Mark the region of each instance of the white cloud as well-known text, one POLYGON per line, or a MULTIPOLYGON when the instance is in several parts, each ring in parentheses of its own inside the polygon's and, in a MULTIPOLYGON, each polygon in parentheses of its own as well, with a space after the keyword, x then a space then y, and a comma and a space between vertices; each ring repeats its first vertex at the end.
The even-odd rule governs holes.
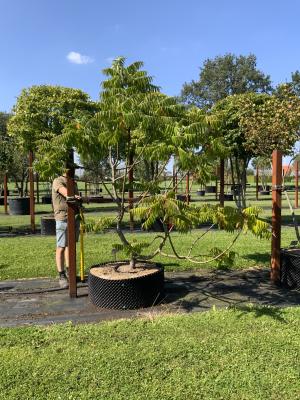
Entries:
POLYGON ((69 61, 69 62, 77 64, 86 64, 94 62, 94 60, 90 57, 85 55, 81 55, 81 54, 77 52, 72 51, 68 53, 67 58, 69 61))

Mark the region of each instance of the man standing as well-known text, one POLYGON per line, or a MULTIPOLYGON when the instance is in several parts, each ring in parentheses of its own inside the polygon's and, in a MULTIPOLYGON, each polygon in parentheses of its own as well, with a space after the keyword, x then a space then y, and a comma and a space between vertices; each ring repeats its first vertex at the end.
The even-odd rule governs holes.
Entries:
MULTIPOLYGON (((59 284, 61 288, 68 288, 68 270, 69 260, 68 247, 67 224, 67 211, 68 207, 67 202, 67 178, 65 174, 54 179, 52 186, 52 201, 54 213, 56 224, 56 263, 57 269, 59 276, 59 284)), ((81 199, 79 195, 77 186, 75 183, 75 199, 79 200, 81 199)), ((79 219, 76 223, 76 240, 78 240, 79 232, 79 219)))

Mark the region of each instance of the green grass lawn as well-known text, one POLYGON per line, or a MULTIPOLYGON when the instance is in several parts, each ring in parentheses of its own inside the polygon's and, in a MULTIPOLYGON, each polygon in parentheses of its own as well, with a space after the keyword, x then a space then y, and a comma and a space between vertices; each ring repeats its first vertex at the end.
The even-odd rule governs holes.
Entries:
POLYGON ((151 315, 142 319, 87 325, 72 326, 71 324, 42 327, 0 329, 0 399, 55 400, 59 399, 136 400, 217 400, 221 399, 232 400, 295 400, 300 399, 300 312, 299 308, 281 310, 269 308, 249 308, 241 310, 226 310, 187 315, 174 315, 159 317, 151 315))
MULTIPOLYGON (((54 258, 55 250, 55 237, 51 236, 30 235, 7 238, 0 238, 0 280, 11 279, 41 277, 52 277, 56 275, 56 271, 54 258)), ((268 266, 270 261, 270 241, 256 238, 250 234, 241 236, 234 246, 234 250, 237 254, 234 268, 248 268, 252 266, 268 266)), ((85 238, 85 242, 86 268, 92 265, 103 262, 113 260, 111 253, 112 243, 119 241, 115 233, 107 233, 105 234, 88 234, 85 238)), ((216 230, 209 233, 198 243, 196 251, 206 254, 209 248, 216 246, 220 248, 226 248, 233 238, 231 234, 216 230)), ((190 270, 199 268, 197 264, 192 264, 187 261, 180 260, 163 257, 158 257, 154 260, 164 263, 166 271, 171 271, 190 270)), ((193 233, 186 235, 182 235, 178 233, 174 233, 174 241, 179 252, 182 254, 188 250, 191 244, 199 233, 199 231, 193 231, 193 233)), ((288 246, 290 242, 294 239, 294 232, 293 228, 283 228, 282 233, 282 246, 288 246)), ((141 233, 137 234, 130 234, 129 237, 134 237, 141 241, 151 241, 154 237, 155 233, 141 233)), ((201 268, 215 267, 212 263, 211 265, 204 264, 201 268)), ((118 259, 123 258, 119 254, 118 259)), ((166 247, 166 251, 170 250, 166 247)))
MULTIPOLYGON (((54 259, 55 237, 43 237, 36 235, 10 238, 0 238, 0 279, 30 278, 35 277, 56 276, 54 259)), ((270 241, 258 239, 249 234, 240 238, 233 249, 237 254, 234 268, 247 268, 253 266, 268 266, 270 257, 270 241)), ((115 234, 108 233, 96 235, 88 235, 85 240, 86 267, 102 262, 112 260, 111 249, 111 243, 119 241, 115 234)), ((199 242, 196 251, 207 254, 209 247, 217 247, 225 249, 232 239, 232 235, 218 231, 214 231, 199 242)), ((0 232, 11 226, 14 230, 30 228, 30 216, 4 216, 4 207, 0 205, 0 232)), ((86 205, 86 217, 109 216, 114 216, 114 203, 109 204, 92 204, 86 205)), ((249 205, 257 205, 263 208, 262 218, 271 219, 271 196, 260 197, 259 201, 255 201, 255 193, 253 188, 250 189, 248 199, 249 205)), ((162 262, 166 265, 166 270, 181 270, 194 269, 199 267, 186 261, 179 261, 175 259, 169 259, 157 256, 156 260, 162 262)), ((175 242, 180 253, 185 253, 198 233, 194 231, 188 235, 180 235, 175 233, 175 242)), ((284 227, 282 235, 282 247, 287 246, 295 237, 293 228, 284 227)), ((44 205, 38 204, 36 208, 36 223, 39 228, 41 216, 51 212, 51 205, 44 205)), ((198 201, 191 204, 199 204, 206 202, 216 203, 215 194, 210 194, 204 198, 197 197, 195 191, 198 187, 194 186, 193 198, 198 201)), ((282 212, 284 222, 291 222, 291 217, 286 200, 284 198, 282 212)), ((138 240, 152 240, 154 234, 144 233, 137 236, 138 240)), ((125 224, 128 223, 128 215, 125 215, 125 224)), ((291 201, 294 202, 294 196, 291 192, 291 201)), ((234 205, 234 202, 226 202, 227 205, 234 205)))

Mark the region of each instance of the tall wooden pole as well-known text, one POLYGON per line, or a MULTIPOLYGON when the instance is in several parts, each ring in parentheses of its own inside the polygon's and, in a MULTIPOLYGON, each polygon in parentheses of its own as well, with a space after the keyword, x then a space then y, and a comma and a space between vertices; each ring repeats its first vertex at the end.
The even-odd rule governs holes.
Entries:
POLYGON ((7 173, 5 173, 4 178, 4 210, 5 214, 8 214, 8 209, 7 204, 8 206, 7 197, 7 173))
POLYGON ((31 232, 34 233, 35 233, 35 207, 34 188, 33 168, 33 153, 31 149, 29 152, 29 179, 30 199, 30 212, 31 228, 31 232))
POLYGON ((225 177, 225 161, 226 160, 222 159, 220 161, 220 198, 219 196, 220 206, 223 207, 224 207, 224 195, 225 177))
POLYGON ((36 174, 36 188, 37 204, 41 203, 40 202, 39 189, 39 176, 37 172, 36 174))
POLYGON ((282 184, 282 152, 278 150, 274 150, 272 156, 272 219, 272 232, 271 255, 271 281, 274 283, 278 283, 280 279, 280 258, 281 236, 281 206, 282 184))
POLYGON ((218 168, 216 168, 216 177, 215 184, 216 188, 215 197, 217 201, 218 199, 218 168))
POLYGON ((175 165, 173 165, 172 174, 172 183, 174 194, 175 192, 176 185, 175 176, 176 172, 175 167, 175 165))
MULTIPOLYGON (((129 155, 129 167, 128 176, 129 188, 128 192, 129 204, 129 211, 131 211, 133 208, 133 165, 133 156, 131 152, 129 155)), ((134 227, 134 223, 133 214, 130 212, 130 230, 133 231, 134 227)))
POLYGON ((259 175, 259 170, 257 165, 256 168, 256 200, 258 200, 258 191, 259 175))
POLYGON ((298 159, 295 163, 295 208, 298 208, 298 200, 299 184, 299 162, 298 159))
MULTIPOLYGON (((77 297, 76 269, 76 238, 75 215, 75 209, 74 205, 68 204, 67 223, 68 221, 68 237, 69 269, 69 295, 71 299, 77 297)), ((74 166, 74 154, 71 150, 69 161, 67 165, 67 195, 73 197, 75 193, 74 182, 74 177, 75 173, 74 166)))
POLYGON ((190 184, 189 180, 190 176, 189 172, 187 172, 186 179, 186 203, 189 204, 189 200, 190 188, 190 184))

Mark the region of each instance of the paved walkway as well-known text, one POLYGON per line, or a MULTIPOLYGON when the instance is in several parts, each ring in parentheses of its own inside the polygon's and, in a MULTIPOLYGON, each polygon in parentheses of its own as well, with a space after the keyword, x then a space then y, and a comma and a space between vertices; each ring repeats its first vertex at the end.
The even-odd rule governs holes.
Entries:
POLYGON ((242 307, 249 304, 264 305, 282 307, 300 305, 300 292, 295 290, 288 290, 272 285, 269 279, 269 271, 265 269, 251 269, 242 271, 209 271, 166 273, 166 296, 163 303, 151 308, 140 310, 110 310, 97 308, 90 303, 86 285, 79 284, 78 291, 78 298, 70 299, 67 290, 58 290, 56 279, 37 279, 0 282, 0 327, 7 327, 33 325, 39 324, 44 325, 69 321, 74 323, 95 322, 124 318, 136 317, 153 313, 206 311, 212 307, 227 307, 231 306, 242 307))

